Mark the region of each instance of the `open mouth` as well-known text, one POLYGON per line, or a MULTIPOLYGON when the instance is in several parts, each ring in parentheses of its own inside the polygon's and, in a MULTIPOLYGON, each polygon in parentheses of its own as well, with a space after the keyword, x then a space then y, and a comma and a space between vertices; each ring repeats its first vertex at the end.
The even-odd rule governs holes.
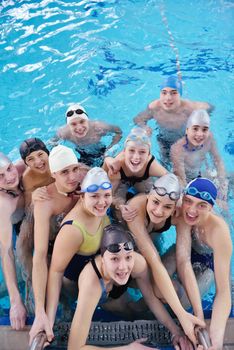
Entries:
POLYGON ((187 221, 192 223, 196 221, 198 217, 197 215, 192 215, 188 213, 186 213, 186 217, 187 221))

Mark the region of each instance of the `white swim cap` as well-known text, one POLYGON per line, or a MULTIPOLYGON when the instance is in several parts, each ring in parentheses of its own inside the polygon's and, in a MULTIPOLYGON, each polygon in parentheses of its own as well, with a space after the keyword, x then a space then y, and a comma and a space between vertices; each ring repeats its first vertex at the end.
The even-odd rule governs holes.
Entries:
POLYGON ((81 184, 81 191, 84 192, 96 192, 100 189, 102 189, 106 190, 112 188, 112 186, 107 174, 102 168, 98 167, 95 167, 90 170, 87 173, 81 184))
POLYGON ((72 149, 68 147, 62 145, 58 145, 52 149, 49 155, 49 166, 51 173, 57 172, 71 165, 79 164, 76 156, 72 149))
POLYGON ((127 142, 131 141, 136 142, 140 144, 146 145, 150 148, 151 147, 151 143, 150 138, 147 133, 145 129, 144 128, 137 127, 133 128, 132 128, 130 132, 125 141, 125 148, 127 144, 127 142))
POLYGON ((194 110, 187 120, 187 124, 186 128, 188 128, 194 125, 204 126, 209 127, 210 125, 210 119, 209 114, 205 111, 207 110, 199 109, 198 110, 194 110))
POLYGON ((163 196, 167 194, 172 200, 178 200, 180 196, 181 192, 181 187, 178 179, 177 176, 172 173, 167 173, 159 178, 155 181, 150 193, 154 193, 155 190, 158 195, 163 196))
POLYGON ((4 167, 10 164, 11 163, 13 162, 6 156, 6 155, 1 152, 0 153, 0 168, 3 167, 4 167))
POLYGON ((89 119, 87 114, 84 108, 79 104, 74 104, 70 106, 69 107, 66 112, 66 116, 67 124, 69 124, 73 119, 78 118, 84 119, 87 120, 89 119))

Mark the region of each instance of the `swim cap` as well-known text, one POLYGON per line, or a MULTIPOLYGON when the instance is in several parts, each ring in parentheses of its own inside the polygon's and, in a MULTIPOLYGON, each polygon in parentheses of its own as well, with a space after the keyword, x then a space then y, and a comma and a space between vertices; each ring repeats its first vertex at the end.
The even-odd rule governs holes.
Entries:
POLYGON ((130 232, 131 231, 128 231, 120 225, 118 224, 110 224, 104 228, 103 233, 102 239, 100 245, 100 249, 102 257, 106 250, 108 250, 112 252, 112 253, 116 253, 120 251, 120 247, 118 251, 118 245, 121 243, 125 243, 124 247, 125 251, 134 250, 135 244, 134 240, 130 232))
POLYGON ((170 76, 164 80, 161 84, 160 86, 160 90, 161 90, 168 87, 169 88, 176 89, 182 97, 182 81, 175 76, 170 76))
POLYGON ((217 189, 216 187, 212 181, 206 178, 198 177, 190 182, 186 187, 184 191, 185 194, 192 196, 196 198, 201 199, 207 202, 213 206, 215 202, 217 195, 217 189))
POLYGON ((79 164, 76 156, 72 149, 68 147, 61 145, 59 145, 54 147, 51 151, 49 155, 49 166, 51 173, 57 172, 71 165, 79 164))
POLYGON ((38 138, 30 138, 25 140, 21 143, 19 151, 22 159, 25 161, 26 157, 29 156, 32 152, 36 151, 41 150, 45 152, 49 155, 49 152, 44 143, 38 138))
POLYGON ((70 106, 69 107, 66 112, 66 116, 67 124, 69 124, 73 119, 78 118, 84 119, 87 120, 89 119, 87 114, 84 108, 79 104, 74 104, 70 106))
POLYGON ((0 152, 0 168, 4 167, 12 163, 12 162, 4 153, 0 152))
POLYGON ((140 144, 146 145, 150 148, 151 147, 151 143, 150 138, 147 133, 145 129, 144 128, 136 127, 134 128, 132 128, 130 132, 125 141, 125 142, 124 146, 126 147, 127 146, 127 142, 131 141, 136 142, 140 144))
POLYGON ((181 187, 178 179, 177 176, 172 173, 167 173, 159 178, 155 181, 150 193, 154 193, 155 190, 157 194, 161 196, 168 195, 170 199, 174 200, 178 200, 180 196, 181 192, 181 187))
POLYGON ((186 129, 194 125, 204 126, 209 127, 210 125, 210 119, 209 114, 205 111, 207 110, 199 109, 198 110, 194 110, 189 117, 187 121, 186 129))
POLYGON ((106 172, 102 168, 98 167, 95 167, 88 171, 82 182, 81 187, 81 192, 96 192, 100 189, 102 189, 106 190, 112 188, 112 185, 110 181, 106 172))

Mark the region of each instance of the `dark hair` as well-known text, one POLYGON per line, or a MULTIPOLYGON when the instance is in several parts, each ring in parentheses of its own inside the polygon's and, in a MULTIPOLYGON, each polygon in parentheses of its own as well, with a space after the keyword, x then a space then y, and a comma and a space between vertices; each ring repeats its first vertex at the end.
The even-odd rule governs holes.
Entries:
POLYGON ((41 150, 45 152, 49 155, 49 150, 47 149, 45 144, 38 138, 30 138, 25 140, 24 140, 20 146, 19 152, 20 152, 21 157, 24 161, 25 162, 26 157, 30 155, 32 152, 36 151, 41 150))
POLYGON ((135 243, 133 238, 131 232, 127 230, 122 226, 118 224, 111 224, 107 226, 103 229, 103 234, 100 246, 101 255, 103 256, 104 253, 109 245, 123 243, 128 242, 132 242, 132 243, 135 248, 135 243))

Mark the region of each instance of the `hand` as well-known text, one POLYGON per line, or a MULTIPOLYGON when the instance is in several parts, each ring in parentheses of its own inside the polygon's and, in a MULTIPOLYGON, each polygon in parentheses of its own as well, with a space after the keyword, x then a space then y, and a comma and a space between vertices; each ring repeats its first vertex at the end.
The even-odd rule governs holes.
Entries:
POLYGON ((121 163, 120 160, 119 160, 112 158, 109 157, 105 159, 105 163, 108 168, 108 175, 111 177, 115 175, 119 172, 121 167, 121 163))
POLYGON ((148 341, 147 340, 147 338, 141 338, 143 339, 139 339, 130 344, 129 344, 128 348, 132 350, 152 350, 152 347, 149 347, 140 343, 148 341))
POLYGON ((10 309, 10 320, 12 328, 16 330, 19 330, 24 328, 26 320, 26 313, 27 315, 26 309, 21 300, 20 301, 16 303, 12 303, 10 309))
POLYGON ((187 312, 179 319, 180 321, 180 323, 183 329, 185 334, 187 335, 190 340, 194 345, 196 347, 197 342, 194 330, 195 326, 197 325, 203 328, 206 326, 204 321, 198 318, 187 312))
POLYGON ((39 332, 44 331, 46 332, 46 334, 48 342, 50 342, 53 340, 54 336, 53 331, 48 318, 45 312, 41 312, 40 314, 36 315, 31 329, 29 333, 30 338, 29 343, 29 345, 31 345, 34 338, 39 332))
POLYGON ((172 337, 172 341, 173 345, 176 350, 193 350, 193 345, 185 334, 174 334, 172 337))
POLYGON ((46 186, 45 186, 38 188, 32 192, 32 202, 34 203, 35 201, 39 201, 50 200, 51 198, 52 197, 48 194, 46 186))
POLYGON ((119 208, 121 212, 121 214, 124 220, 129 222, 130 221, 131 221, 137 216, 138 212, 138 210, 134 208, 133 208, 129 205, 119 205, 119 208))

